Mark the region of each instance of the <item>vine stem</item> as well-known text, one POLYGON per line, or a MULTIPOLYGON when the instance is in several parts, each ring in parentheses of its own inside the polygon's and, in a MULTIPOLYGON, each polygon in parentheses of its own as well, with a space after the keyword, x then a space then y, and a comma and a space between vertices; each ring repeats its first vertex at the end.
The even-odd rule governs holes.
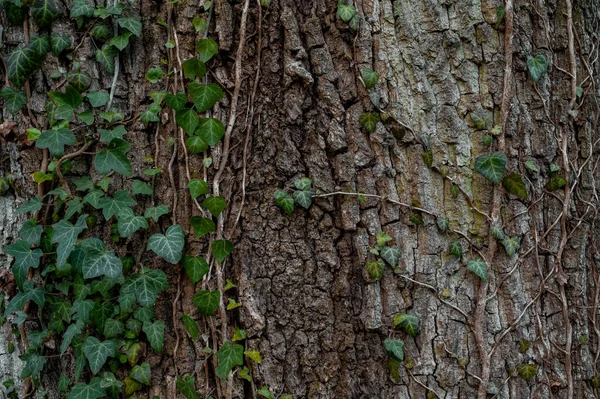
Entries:
POLYGON ((425 213, 432 216, 437 216, 433 212, 423 208, 417 207, 391 199, 390 198, 374 194, 365 194, 354 192, 345 192, 338 191, 334 192, 315 195, 311 198, 323 198, 338 195, 360 196, 364 197, 375 198, 382 200, 387 201, 394 204, 412 209, 421 212, 425 213))
MULTIPOLYGON (((109 100, 106 106, 106 111, 110 110, 113 100, 116 88, 117 78, 118 80, 119 68, 120 61, 119 52, 115 57, 115 68, 112 81, 111 88, 109 96, 109 100)), ((118 36, 118 24, 115 19, 113 26, 114 36, 118 36)), ((113 6, 117 7, 118 0, 114 0, 113 6)))

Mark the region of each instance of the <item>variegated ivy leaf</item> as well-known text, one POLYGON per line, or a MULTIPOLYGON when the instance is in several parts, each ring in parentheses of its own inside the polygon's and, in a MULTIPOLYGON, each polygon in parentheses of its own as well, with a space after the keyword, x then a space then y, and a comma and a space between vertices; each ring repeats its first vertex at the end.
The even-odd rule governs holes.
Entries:
POLYGON ((29 78, 41 64, 44 54, 39 54, 36 49, 31 46, 25 46, 16 49, 6 57, 6 62, 8 70, 8 75, 9 79, 17 88, 21 88, 29 78))
POLYGON ((479 259, 472 259, 468 262, 467 267, 467 269, 471 271, 477 275, 482 281, 486 281, 488 276, 487 265, 483 260, 478 258, 479 259))
POLYGON ((98 399, 106 396, 106 392, 104 388, 101 387, 101 378, 93 378, 89 384, 79 383, 75 385, 67 396, 67 399, 98 399))
POLYGON ((495 223, 490 226, 490 232, 492 236, 498 240, 502 240, 505 238, 505 234, 502 225, 498 222, 495 223))
POLYGON ((114 341, 110 340, 101 341, 97 338, 89 335, 84 342, 82 349, 85 356, 88 360, 92 373, 97 374, 106 362, 109 356, 114 356, 115 349, 115 345, 114 341))
POLYGON ((163 215, 168 214, 168 207, 162 204, 158 206, 153 208, 147 208, 145 211, 144 216, 147 220, 148 219, 152 218, 155 222, 158 222, 159 218, 163 215))
POLYGON ((306 209, 310 209, 309 208, 312 203, 312 198, 314 194, 314 193, 311 188, 310 190, 297 190, 293 192, 293 198, 295 202, 296 203, 306 209))
POLYGON ((449 219, 444 217, 438 217, 437 220, 437 225, 441 232, 445 233, 446 232, 447 232, 449 224, 449 219))
POLYGON ((122 294, 135 294, 138 302, 141 306, 148 307, 153 306, 160 291, 165 291, 168 287, 168 281, 164 272, 157 270, 142 267, 142 269, 137 273, 129 277, 122 286, 121 291, 122 294))
POLYGON ((396 267, 401 256, 401 252, 400 248, 393 246, 385 246, 380 249, 380 255, 390 266, 395 267, 396 267))
POLYGON ((162 352, 164 344, 164 334, 165 324, 160 320, 156 320, 154 323, 144 322, 142 329, 146 336, 153 349, 158 353, 162 352))
POLYGON ((174 264, 178 263, 181 258, 183 248, 185 243, 184 238, 184 233, 182 227, 178 224, 169 227, 164 235, 162 234, 154 234, 148 239, 147 250, 151 250, 168 262, 174 264))
POLYGON ((148 223, 146 219, 142 216, 136 216, 132 209, 127 206, 119 211, 118 218, 118 228, 119 234, 123 237, 129 237, 139 229, 148 229, 148 223))
POLYGON ((378 247, 382 247, 386 245, 386 243, 392 240, 392 237, 387 234, 388 233, 382 232, 378 232, 376 235, 376 244, 378 247))
POLYGON ((96 238, 89 238, 81 243, 81 247, 85 250, 85 259, 82 266, 83 276, 85 279, 89 279, 105 275, 110 278, 114 279, 122 275, 122 262, 113 252, 108 250, 102 241, 96 238))
POLYGON ((520 248, 521 237, 517 236, 513 237, 505 236, 505 237, 502 241, 503 246, 504 246, 507 253, 511 257, 517 253, 520 248))

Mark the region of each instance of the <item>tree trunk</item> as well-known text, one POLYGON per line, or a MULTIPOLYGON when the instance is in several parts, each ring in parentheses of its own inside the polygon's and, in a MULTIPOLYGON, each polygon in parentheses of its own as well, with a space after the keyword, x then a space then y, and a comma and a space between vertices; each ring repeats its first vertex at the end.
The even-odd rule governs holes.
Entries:
MULTIPOLYGON (((208 81, 219 83, 226 94, 212 115, 232 127, 230 142, 211 149, 212 166, 204 170, 202 154, 185 156, 173 113, 165 109, 158 124, 131 123, 128 128, 133 176, 144 179, 144 159, 150 154, 165 173, 155 179, 155 195, 144 204, 166 203, 171 213, 146 234, 139 233, 127 244, 134 254, 144 249, 148 236, 177 222, 185 228, 187 254, 208 254, 206 238, 196 239, 188 217, 200 214, 187 191, 186 158, 192 178, 206 176, 213 191, 229 200, 217 234, 234 242, 233 256, 220 265, 215 262, 205 280, 195 288, 179 265, 169 265, 148 251, 140 263, 166 271, 170 287, 157 301, 156 314, 167 325, 162 355, 148 350, 145 359, 152 364, 152 384, 147 396, 176 397, 175 377, 192 375, 203 396, 251 398, 265 385, 276 395, 318 398, 588 398, 598 396, 597 362, 600 355, 600 330, 596 323, 600 294, 596 222, 598 165, 599 1, 470 1, 355 1, 355 21, 343 22, 335 2, 273 0, 268 8, 247 0, 238 3, 216 0, 210 12, 195 4, 166 5, 144 0, 132 7, 143 23, 143 31, 119 57, 120 66, 113 105, 131 119, 150 105, 149 93, 159 87, 147 82, 144 73, 165 59, 174 67, 195 54, 194 44, 203 32, 195 33, 191 21, 198 14, 210 15, 207 35, 217 41, 220 53, 209 64, 208 81), (215 376, 216 351, 233 336, 235 327, 246 330, 245 347, 262 353, 260 365, 245 359, 254 382, 245 382, 237 371, 225 382, 215 376), (527 188, 526 199, 509 193, 511 188, 490 182, 474 170, 477 157, 503 151, 507 157, 506 171, 521 175, 527 188), (309 177, 317 194, 308 210, 298 206, 290 216, 276 206, 272 194, 281 189, 291 192, 295 179, 309 177), (396 267, 386 266, 379 281, 365 270, 380 232, 386 232, 403 253, 396 267), (201 316, 191 300, 197 289, 221 289, 226 278, 238 286, 224 293, 220 311, 208 318, 201 316), (396 314, 417 315, 421 332, 415 337, 392 325, 396 314), (527 59, 543 54, 549 69, 536 83, 532 80, 527 59), (494 223, 521 245, 513 256, 490 232, 494 223), (200 324, 200 335, 194 343, 179 320, 182 314, 192 315, 200 324), (404 341, 404 360, 399 362, 385 352, 386 338, 404 341), (487 282, 467 269, 468 261, 481 258, 487 265, 487 282), (365 113, 377 113, 381 120, 371 134, 359 120, 365 113), (368 90, 365 86, 365 69, 380 73, 377 84, 368 90), (560 175, 568 184, 556 190, 546 185, 560 175), (449 255, 449 245, 458 240, 463 257, 449 255), (225 312, 228 298, 241 302, 241 307, 225 312), (531 380, 525 379, 527 363, 538 366, 531 380), (177 34, 175 49, 166 49, 163 44, 174 37, 172 27, 177 34), (449 229, 443 232, 438 225, 441 218, 449 218, 449 229), (167 22, 167 29, 156 22, 159 17, 167 22)), ((23 219, 13 213, 18 203, 38 192, 28 175, 40 169, 42 150, 3 142, 5 174, 12 173, 24 192, 0 197, 1 245, 11 244, 23 219)), ((51 56, 31 81, 31 111, 43 126, 45 93, 58 83, 47 78, 61 63, 51 56)), ((91 37, 79 35, 77 58, 99 89, 111 90, 112 78, 93 61, 95 48, 91 37)), ((55 382, 61 370, 70 370, 72 359, 50 360, 43 379, 51 397, 60 397, 55 382)), ((6 379, 17 379, 21 365, 15 353, 0 354, 0 367, 6 379)), ((22 27, 4 27, 3 42, 5 54, 22 40, 22 27)), ((73 173, 100 177, 88 161, 74 164, 73 173)), ((23 121, 4 111, 4 120, 16 119, 20 135, 31 123, 25 111, 23 121)), ((53 31, 70 32, 74 24, 66 19, 55 22, 53 31)), ((130 188, 128 180, 115 175, 113 188, 130 188)), ((5 327, 1 340, 22 344, 5 327)), ((111 237, 108 224, 93 231, 99 237, 111 237)))

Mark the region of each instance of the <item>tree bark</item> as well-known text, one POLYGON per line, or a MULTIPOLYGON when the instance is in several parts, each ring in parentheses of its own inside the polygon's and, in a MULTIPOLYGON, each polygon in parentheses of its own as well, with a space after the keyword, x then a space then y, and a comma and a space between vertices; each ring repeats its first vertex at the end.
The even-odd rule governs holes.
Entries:
MULTIPOLYGON (((268 8, 219 0, 215 1, 207 34, 218 42, 220 53, 210 66, 209 80, 219 83, 227 94, 212 114, 226 124, 233 119, 229 152, 220 145, 211 155, 214 164, 207 170, 209 186, 221 164, 224 168, 217 185, 229 204, 219 233, 234 243, 233 257, 210 272, 238 285, 224 295, 242 303, 242 307, 207 319, 199 315, 191 300, 195 290, 179 268, 146 254, 143 263, 166 271, 171 288, 158 299, 157 313, 167 326, 164 354, 147 353, 154 370, 149 396, 175 397, 175 376, 194 375, 199 392, 221 397, 256 397, 256 390, 266 384, 273 393, 315 398, 489 398, 590 398, 600 394, 594 384, 600 352, 600 330, 596 323, 600 293, 597 268, 598 109, 600 1, 506 1, 382 0, 353 2, 361 21, 355 31, 338 17, 336 2, 273 0, 268 8), (264 361, 251 369, 253 385, 235 376, 220 384, 214 375, 214 357, 203 350, 230 340, 236 326, 247 331, 246 347, 259 350, 264 361), (473 171, 476 157, 500 150, 508 157, 507 171, 520 173, 526 182, 528 198, 517 198, 473 171), (298 207, 290 217, 274 205, 273 194, 305 176, 311 178, 318 194, 340 192, 370 195, 332 195, 315 198, 309 210, 298 207), (364 268, 378 232, 388 233, 403 252, 397 268, 387 267, 380 282, 370 278, 364 268), (512 257, 489 233, 491 221, 501 223, 507 235, 520 238, 520 250, 512 257), (413 313, 420 318, 420 334, 414 338, 392 327, 394 314, 413 313), (527 57, 540 54, 548 60, 548 73, 534 84, 527 67, 527 57), (404 340, 405 361, 397 364, 385 353, 384 340, 391 337, 404 340), (465 267, 468 261, 481 255, 488 261, 488 282, 483 282, 465 267), (198 340, 192 343, 179 320, 182 313, 193 315, 202 328, 198 340), (553 163, 569 183, 560 191, 545 190, 553 163), (384 119, 370 135, 359 122, 360 115, 377 111, 384 119), (365 67, 380 73, 378 84, 368 91, 360 78, 365 67), (518 365, 536 363, 537 375, 528 382, 518 375, 518 365), (448 254, 448 244, 458 238, 465 253, 460 260, 448 254), (490 148, 481 142, 495 125, 503 127, 490 148), (436 218, 449 217, 452 233, 441 233, 436 218), (477 126, 473 114, 487 117, 487 130, 477 126), (424 225, 416 225, 409 219, 421 209, 424 225), (432 151, 431 168, 422 159, 425 151, 432 151), (539 169, 539 174, 525 166, 531 159, 539 169), (497 6, 502 5, 504 14, 498 22, 497 6)), ((130 118, 141 112, 152 88, 143 76, 163 58, 191 58, 198 37, 189 21, 203 9, 194 4, 167 5, 144 0, 134 7, 144 25, 143 33, 121 56, 114 105, 130 118), (174 33, 155 23, 160 16, 177 32, 178 47, 170 52, 163 45, 174 33)), ((166 173, 157 179, 155 201, 167 203, 173 215, 160 229, 179 222, 188 234, 186 253, 207 254, 206 242, 195 238, 188 219, 199 213, 187 192, 186 162, 171 112, 163 111, 159 126, 134 123, 129 130, 134 177, 142 177, 145 156, 153 155, 159 168, 173 171, 172 182, 166 173)), ((12 243, 18 229, 15 206, 37 191, 28 175, 40 169, 41 150, 1 143, 24 195, 0 197, 1 245, 12 243)), ((60 65, 51 57, 32 81, 32 110, 42 124, 44 95, 53 84, 44 78, 60 65)), ((112 80, 89 59, 94 50, 91 39, 83 37, 77 57, 100 87, 110 90, 112 80)), ((15 354, 0 353, 0 370, 15 381, 20 363, 15 354)), ((9 49, 20 41, 20 28, 5 27, 3 43, 9 49)), ((189 154, 190 174, 203 175, 202 156, 189 154)), ((97 173, 88 164, 75 164, 76 174, 97 173)), ((135 250, 146 244, 141 234, 129 244, 135 250)), ((19 341, 5 328, 0 341, 19 341)), ((204 281, 202 288, 217 288, 216 279, 204 281)), ((127 180, 115 177, 116 187, 128 188, 127 180)), ((57 28, 67 32, 71 23, 58 21, 57 28)), ((62 359, 56 370, 69 367, 69 359, 62 359)), ((110 236, 108 225, 97 234, 110 236)), ((18 120, 20 132, 29 125, 18 120)), ((49 397, 60 397, 51 387, 49 397)))

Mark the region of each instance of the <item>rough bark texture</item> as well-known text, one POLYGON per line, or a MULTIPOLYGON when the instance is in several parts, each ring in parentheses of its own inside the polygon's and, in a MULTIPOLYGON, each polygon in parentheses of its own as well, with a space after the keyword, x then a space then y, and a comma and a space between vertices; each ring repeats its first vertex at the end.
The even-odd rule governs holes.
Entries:
MULTIPOLYGON (((482 361, 473 334, 479 321, 487 353, 502 338, 490 359, 489 393, 499 398, 589 398, 599 394, 590 381, 596 375, 600 341, 599 327, 595 325, 600 288, 596 242, 598 102, 599 1, 578 1, 573 4, 575 59, 570 59, 567 8, 569 1, 514 1, 511 95, 504 137, 509 170, 526 175, 529 197, 525 201, 503 192, 499 214, 508 235, 522 237, 519 254, 510 258, 499 244, 491 262, 488 292, 479 293, 479 279, 464 266, 476 249, 464 238, 440 233, 432 216, 425 214, 423 227, 409 222, 413 209, 372 198, 360 203, 354 195, 317 198, 309 210, 297 209, 290 218, 274 205, 272 193, 307 175, 319 193, 342 191, 374 194, 407 204, 417 201, 432 214, 450 218, 452 228, 464 232, 472 243, 482 236, 485 254, 490 240, 488 220, 472 207, 492 215, 493 185, 472 171, 475 157, 490 152, 469 116, 476 111, 499 123, 504 90, 505 54, 504 22, 496 26, 498 1, 391 0, 354 2, 363 19, 356 32, 336 16, 336 2, 275 0, 263 11, 260 79, 254 104, 251 100, 257 61, 258 7, 250 4, 237 123, 232 134, 232 150, 220 189, 231 205, 224 221, 224 235, 235 243, 234 257, 225 263, 224 274, 238 285, 226 296, 238 297, 244 306, 228 313, 226 337, 231 337, 235 324, 247 330, 249 347, 261 350, 263 363, 251 370, 257 386, 268 385, 273 392, 316 398, 424 398, 430 392, 444 398, 475 398, 479 389, 482 361), (364 267, 377 232, 386 231, 404 252, 396 272, 387 267, 381 282, 369 280, 364 267), (552 162, 571 172, 568 181, 577 182, 566 210, 566 246, 561 251, 564 191, 545 192, 552 162), (415 339, 392 329, 393 314, 412 312, 420 317, 422 331, 415 339), (382 340, 391 336, 405 340, 405 363, 392 373, 382 340), (549 62, 549 72, 534 86, 526 67, 527 55, 543 54, 549 62), (375 133, 367 134, 358 122, 360 114, 377 110, 396 122, 378 124, 375 133), (380 73, 379 85, 367 92, 358 77, 366 66, 380 73), (537 377, 527 383, 514 370, 530 359, 538 365, 537 377), (448 255, 448 243, 457 237, 468 250, 461 261, 448 255), (473 319, 478 296, 486 299, 484 320, 473 319), (572 106, 572 78, 585 92, 572 106), (433 166, 428 168, 421 157, 427 146, 433 153, 433 166), (533 158, 542 173, 532 173, 523 164, 533 158), (561 150, 565 136, 570 166, 566 167, 561 150), (520 354, 520 339, 528 339, 532 348, 520 354), (451 178, 462 190, 456 198, 451 192, 451 178), (568 372, 564 346, 571 354, 572 372, 568 372), (239 222, 235 222, 245 189, 245 202, 239 222), (248 131, 247 164, 244 170, 244 149, 248 131), (441 299, 464 311, 468 319, 441 299), (251 129, 247 112, 254 108, 251 129), (561 304, 562 285, 568 306, 561 304), (572 329, 569 346, 566 322, 572 329)), ((176 268, 146 255, 142 263, 165 269, 172 286, 159 300, 158 311, 168 328, 163 356, 148 354, 154 369, 151 396, 174 397, 174 376, 195 373, 200 391, 207 395, 216 385, 209 366, 214 360, 202 350, 220 340, 221 319, 201 319, 191 301, 195 290, 176 268), (180 312, 196 315, 203 329, 197 343, 189 341, 179 321, 180 312), (171 305, 180 284, 182 292, 174 318, 171 305), (177 358, 172 358, 177 329, 180 337, 177 358)), ((144 0, 138 5, 145 31, 122 56, 115 105, 133 117, 152 89, 144 79, 144 72, 165 57, 166 30, 155 23, 158 16, 167 19, 167 6, 144 0)), ((231 93, 235 84, 234 67, 243 3, 216 0, 209 32, 221 49, 210 76, 231 93)), ((164 112, 159 130, 139 123, 130 126, 134 177, 141 176, 145 155, 154 154, 154 134, 160 135, 158 165, 166 170, 174 150, 166 141, 177 134, 170 113, 164 112)), ((165 175, 157 181, 157 198, 172 207, 174 197, 180 200, 172 218, 189 231, 187 253, 206 253, 205 242, 194 238, 187 219, 197 211, 186 192, 185 162, 176 154, 174 188, 165 175)), ((19 177, 25 195, 36 193, 27 175, 39 169, 40 151, 7 144, 11 172, 19 177)), ((182 60, 193 54, 196 37, 189 21, 199 12, 197 6, 179 4, 173 13, 182 60)), ((1 244, 9 243, 16 234, 15 207, 23 198, 0 197, 1 244)), ((77 56, 102 88, 109 88, 113 76, 105 76, 89 58, 94 46, 85 38, 77 56)), ((40 75, 32 79, 34 113, 43 115, 42 97, 48 88, 40 75)), ((4 380, 18 373, 19 360, 1 349, 0 367, 4 380)), ((232 397, 252 397, 253 389, 234 378, 232 397)), ((6 28, 2 42, 8 49, 19 41, 20 31, 6 28)), ((213 113, 224 122, 230 116, 228 96, 213 113)), ((191 174, 203 175, 201 156, 190 156, 191 174)), ((87 174, 89 165, 79 163, 73 170, 87 174)), ((58 66, 49 59, 43 70, 50 73, 58 66)), ((130 248, 145 244, 143 236, 129 244, 130 248)), ((216 166, 222 161, 218 150, 211 155, 216 166)))

